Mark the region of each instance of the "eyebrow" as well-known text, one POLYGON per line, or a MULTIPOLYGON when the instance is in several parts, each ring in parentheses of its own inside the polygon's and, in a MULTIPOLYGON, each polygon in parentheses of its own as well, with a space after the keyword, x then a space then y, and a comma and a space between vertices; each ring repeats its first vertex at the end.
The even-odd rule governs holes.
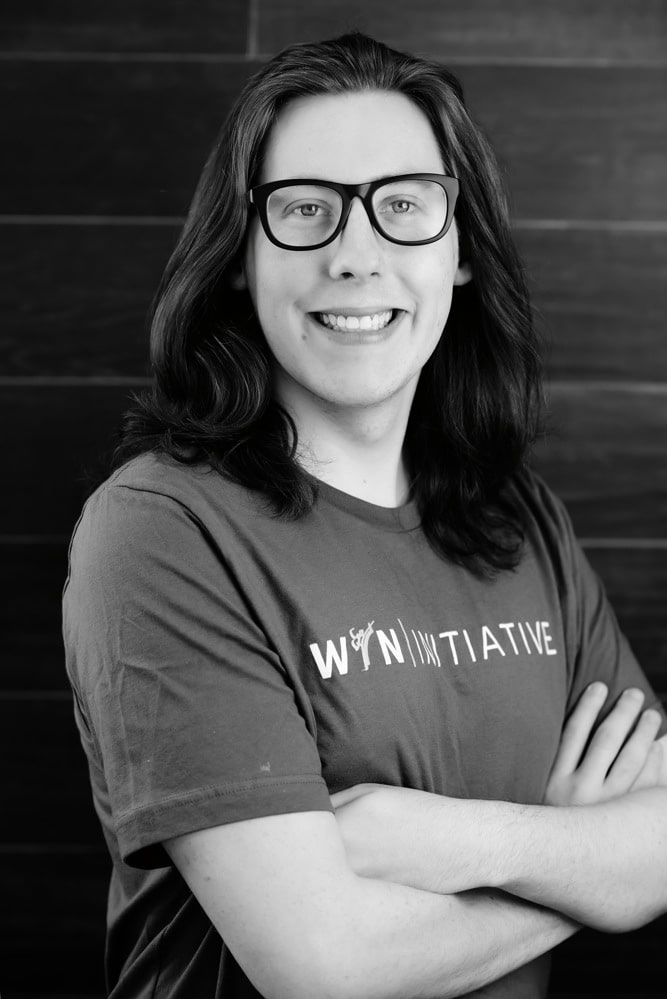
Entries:
POLYGON ((446 173, 444 166, 436 170, 426 170, 422 169, 400 170, 390 173, 385 173, 358 181, 343 181, 332 178, 316 177, 304 173, 300 176, 288 177, 276 177, 275 179, 265 180, 253 186, 260 186, 270 183, 279 183, 302 182, 328 184, 338 184, 352 186, 356 186, 373 183, 386 179, 391 179, 395 177, 428 173, 435 173, 439 174, 446 173))

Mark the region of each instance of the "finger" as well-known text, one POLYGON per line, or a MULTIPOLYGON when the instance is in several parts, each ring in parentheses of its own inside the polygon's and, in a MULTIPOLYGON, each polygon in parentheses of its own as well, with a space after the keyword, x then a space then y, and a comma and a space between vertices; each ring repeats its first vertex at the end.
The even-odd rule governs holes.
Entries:
POLYGON ((659 771, 658 776, 653 786, 667 787, 667 735, 663 735, 662 737, 656 740, 656 745, 659 745, 661 750, 659 764, 659 771))
POLYGON ((658 786, 661 784, 661 772, 663 768, 663 762, 665 755, 664 749, 659 741, 653 743, 644 765, 640 773, 633 783, 630 789, 631 791, 658 786))
POLYGON ((603 781, 636 721, 644 700, 644 693, 636 688, 630 688, 623 693, 606 719, 599 725, 592 738, 590 744, 580 765, 581 778, 585 780, 603 781))
POLYGON ((653 746, 658 745, 654 741, 661 724, 661 715, 656 711, 651 709, 643 712, 632 733, 619 752, 608 773, 605 785, 612 794, 621 794, 626 792, 641 773, 653 746))
POLYGON ((558 752, 550 775, 557 777, 573 773, 578 766, 596 720, 608 693, 606 685, 600 682, 595 682, 585 689, 566 723, 562 733, 558 752))

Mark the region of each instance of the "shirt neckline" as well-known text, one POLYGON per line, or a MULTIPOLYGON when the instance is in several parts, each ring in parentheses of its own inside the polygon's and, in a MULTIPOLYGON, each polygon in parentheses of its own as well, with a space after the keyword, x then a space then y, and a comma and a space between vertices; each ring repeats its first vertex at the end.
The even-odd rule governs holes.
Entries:
POLYGON ((413 530, 419 527, 421 522, 416 502, 411 499, 404 504, 394 507, 385 507, 374 504, 345 492, 319 479, 315 479, 318 495, 317 502, 324 502, 357 518, 371 525, 400 531, 413 530))

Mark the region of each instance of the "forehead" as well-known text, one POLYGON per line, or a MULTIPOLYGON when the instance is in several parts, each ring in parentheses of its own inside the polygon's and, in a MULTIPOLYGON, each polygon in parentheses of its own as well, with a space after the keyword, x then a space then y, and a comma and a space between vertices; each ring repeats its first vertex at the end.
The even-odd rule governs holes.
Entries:
POLYGON ((438 144, 430 124, 424 113, 406 95, 389 91, 364 91, 333 95, 316 95, 295 99, 282 110, 269 136, 262 165, 261 182, 302 177, 310 177, 348 183, 361 183, 380 177, 415 172, 442 173, 444 168, 438 144))

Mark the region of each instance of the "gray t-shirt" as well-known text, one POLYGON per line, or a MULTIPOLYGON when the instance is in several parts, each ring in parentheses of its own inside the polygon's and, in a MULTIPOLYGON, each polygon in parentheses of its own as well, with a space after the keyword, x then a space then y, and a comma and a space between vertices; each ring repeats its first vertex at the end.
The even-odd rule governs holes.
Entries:
MULTIPOLYGON (((485 582, 438 556, 426 542, 413 504, 394 510, 371 505, 322 484, 314 510, 296 522, 273 517, 264 499, 205 468, 193 468, 153 454, 135 459, 111 476, 87 501, 73 537, 64 603, 64 639, 77 721, 90 770, 94 801, 114 863, 109 906, 107 973, 113 999, 148 997, 240 999, 257 995, 160 846, 163 840, 204 827, 271 814, 331 808, 328 794, 364 781, 402 785, 447 795, 540 803, 566 715, 588 682, 602 678, 615 694, 631 684, 648 690, 647 703, 657 702, 617 626, 600 584, 577 545, 563 507, 534 475, 523 475, 514 485, 526 522, 525 550, 518 569, 485 582)), ((546 993, 547 957, 484 989, 485 996, 533 999, 546 993)))

